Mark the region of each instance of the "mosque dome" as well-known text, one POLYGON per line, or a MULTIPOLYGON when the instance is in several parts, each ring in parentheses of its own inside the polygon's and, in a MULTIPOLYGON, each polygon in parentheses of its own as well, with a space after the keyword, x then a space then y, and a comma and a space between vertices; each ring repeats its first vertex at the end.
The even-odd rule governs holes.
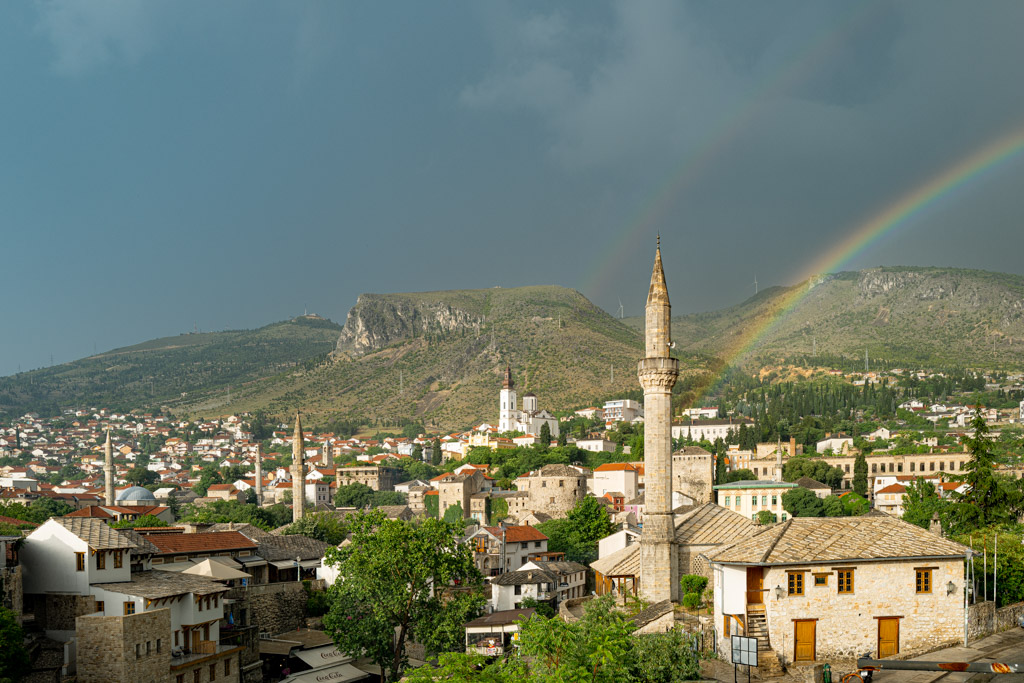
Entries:
POLYGON ((156 499, 153 493, 144 487, 137 486, 133 486, 118 492, 116 499, 118 501, 152 501, 155 505, 156 499))

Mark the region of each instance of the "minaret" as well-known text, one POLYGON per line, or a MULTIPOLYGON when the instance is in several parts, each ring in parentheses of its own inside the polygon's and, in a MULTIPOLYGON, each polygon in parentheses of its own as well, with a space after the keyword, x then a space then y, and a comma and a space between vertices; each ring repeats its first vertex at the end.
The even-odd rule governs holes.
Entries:
POLYGON ((304 442, 300 416, 297 412, 293 440, 293 462, 291 467, 292 485, 292 491, 293 523, 299 520, 304 516, 305 494, 305 480, 306 470, 304 460, 304 442))
POLYGON ((648 601, 679 600, 678 550, 674 542, 675 533, 671 503, 672 484, 671 393, 679 375, 678 361, 670 357, 670 303, 662 263, 659 237, 646 307, 645 358, 639 361, 638 376, 644 391, 645 433, 644 437, 645 491, 644 530, 641 539, 641 590, 648 601))
POLYGON ((323 450, 321 457, 321 466, 325 468, 330 467, 331 461, 331 443, 330 439, 326 439, 324 443, 323 450))
POLYGON ((105 504, 109 506, 114 505, 115 501, 113 462, 112 445, 109 427, 106 433, 104 474, 105 480, 105 504))
POLYGON ((499 430, 501 432, 511 431, 515 428, 517 404, 517 396, 511 374, 510 364, 507 364, 504 375, 502 388, 500 395, 499 430))
POLYGON ((263 503, 263 488, 262 481, 263 477, 262 470, 262 462, 261 444, 257 441, 256 448, 255 477, 257 506, 262 507, 263 503))

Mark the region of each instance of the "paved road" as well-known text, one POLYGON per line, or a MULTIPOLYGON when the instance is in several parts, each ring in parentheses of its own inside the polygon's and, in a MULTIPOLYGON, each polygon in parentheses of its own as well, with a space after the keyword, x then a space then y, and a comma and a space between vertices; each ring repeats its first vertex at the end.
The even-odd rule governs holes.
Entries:
MULTIPOLYGON (((954 647, 913 658, 913 660, 955 662, 1016 662, 1024 664, 1024 628, 1017 628, 990 636, 964 647, 954 647)), ((1000 675, 976 673, 949 673, 938 671, 884 671, 875 672, 874 683, 963 683, 967 681, 974 683, 984 683, 988 681, 995 683, 1024 683, 1024 673, 1000 675)))

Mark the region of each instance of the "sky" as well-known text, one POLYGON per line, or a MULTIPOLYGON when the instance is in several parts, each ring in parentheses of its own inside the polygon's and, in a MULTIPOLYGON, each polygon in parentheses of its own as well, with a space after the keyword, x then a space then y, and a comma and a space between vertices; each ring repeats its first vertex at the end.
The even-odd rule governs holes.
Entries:
MULTIPOLYGON (((739 303, 760 286, 795 283, 803 271, 877 214, 972 152, 1024 126, 1024 90, 1020 86, 1024 3, 916 2, 781 0, 771 3, 632 0, 572 2, 215 2, 152 0, 52 0, 6 5, 0 27, 0 211, 4 321, 0 342, 0 375, 66 362, 99 351, 193 330, 253 328, 310 311, 342 322, 359 294, 549 284, 573 287, 613 314, 641 315, 658 232, 675 314, 711 310, 739 303)), ((1024 273, 1024 154, 1016 154, 930 205, 842 263, 844 270, 889 265, 939 265, 1024 273)))

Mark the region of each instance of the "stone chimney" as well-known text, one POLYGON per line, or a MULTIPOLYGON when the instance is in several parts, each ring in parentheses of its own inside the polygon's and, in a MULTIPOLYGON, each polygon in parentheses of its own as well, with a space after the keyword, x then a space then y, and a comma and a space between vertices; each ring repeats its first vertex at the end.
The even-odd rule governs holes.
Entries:
POLYGON ((934 534, 941 537, 942 535, 942 529, 941 524, 938 513, 934 513, 930 522, 929 527, 929 531, 934 534))

